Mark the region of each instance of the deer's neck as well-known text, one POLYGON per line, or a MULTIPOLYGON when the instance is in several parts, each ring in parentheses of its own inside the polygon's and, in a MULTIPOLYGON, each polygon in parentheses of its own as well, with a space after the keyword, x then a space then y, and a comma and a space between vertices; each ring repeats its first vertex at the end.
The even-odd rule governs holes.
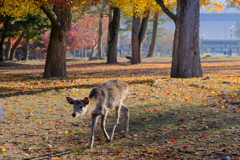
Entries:
POLYGON ((87 107, 87 113, 88 115, 92 114, 92 112, 98 108, 99 101, 98 101, 94 99, 90 99, 89 102, 88 107, 87 105, 88 109, 87 107))

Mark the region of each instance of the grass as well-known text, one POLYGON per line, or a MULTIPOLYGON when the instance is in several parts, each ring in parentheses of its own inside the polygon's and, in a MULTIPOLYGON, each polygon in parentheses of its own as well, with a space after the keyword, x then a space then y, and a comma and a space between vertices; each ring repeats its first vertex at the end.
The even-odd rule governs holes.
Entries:
MULTIPOLYGON (((0 89, 0 100, 3 105, 4 118, 0 126, 0 159, 8 160, 23 159, 69 159, 73 160, 78 159, 207 159, 221 159, 226 158, 239 159, 240 141, 239 137, 240 131, 240 119, 239 115, 240 109, 240 77, 239 73, 240 65, 238 58, 221 57, 217 59, 210 57, 204 58, 202 64, 205 77, 186 79, 169 79, 170 65, 170 57, 158 58, 144 58, 142 65, 131 65, 122 57, 119 64, 113 65, 106 65, 103 60, 89 62, 85 59, 71 59, 67 60, 69 77, 63 78, 42 79, 44 61, 15 62, 14 65, 7 63, 0 67, 1 78, 0 89), (87 116, 75 119, 71 117, 72 107, 66 101, 66 96, 81 98, 86 97, 94 86, 110 78, 118 78, 130 83, 130 93, 124 102, 130 109, 130 134, 124 138, 124 117, 122 116, 113 141, 107 144, 99 123, 96 131, 95 144, 92 150, 87 149, 90 136, 91 117, 87 116)), ((109 114, 106 128, 110 132, 113 124, 114 114, 109 114)))

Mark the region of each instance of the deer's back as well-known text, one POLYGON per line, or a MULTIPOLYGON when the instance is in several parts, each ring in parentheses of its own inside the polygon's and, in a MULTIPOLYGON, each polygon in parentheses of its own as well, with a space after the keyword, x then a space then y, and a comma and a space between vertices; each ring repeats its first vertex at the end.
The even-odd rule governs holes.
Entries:
POLYGON ((128 92, 128 88, 129 88, 127 83, 121 80, 117 79, 112 79, 102 83, 94 88, 92 90, 89 95, 90 101, 96 101, 96 103, 100 103, 108 106, 109 107, 115 106, 118 102, 126 97, 128 92))

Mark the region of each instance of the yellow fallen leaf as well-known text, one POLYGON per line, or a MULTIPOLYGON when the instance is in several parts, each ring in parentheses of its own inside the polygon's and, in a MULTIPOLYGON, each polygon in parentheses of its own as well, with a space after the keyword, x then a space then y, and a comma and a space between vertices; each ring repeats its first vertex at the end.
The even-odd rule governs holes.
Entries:
POLYGON ((222 105, 220 108, 223 109, 227 108, 226 107, 222 105))

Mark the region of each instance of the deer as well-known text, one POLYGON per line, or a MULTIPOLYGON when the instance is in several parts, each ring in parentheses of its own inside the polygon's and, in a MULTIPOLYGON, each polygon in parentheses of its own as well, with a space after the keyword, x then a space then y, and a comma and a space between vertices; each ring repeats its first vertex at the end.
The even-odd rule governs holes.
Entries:
POLYGON ((82 99, 75 99, 70 97, 66 97, 66 98, 69 103, 73 105, 74 112, 73 110, 72 116, 76 118, 79 116, 87 115, 91 114, 92 116, 92 126, 90 143, 88 148, 92 150, 94 143, 94 136, 97 123, 99 116, 101 116, 101 127, 106 138, 108 142, 112 142, 114 135, 115 130, 119 122, 120 115, 120 111, 124 112, 125 118, 125 135, 127 135, 129 131, 129 109, 123 104, 123 100, 126 98, 128 93, 129 87, 127 83, 121 80, 117 79, 111 79, 109 80, 104 82, 98 85, 92 89, 88 97, 86 97, 82 99), (106 123, 107 116, 109 112, 109 111, 114 108, 115 108, 115 120, 112 131, 110 137, 108 134, 105 127, 106 123))

